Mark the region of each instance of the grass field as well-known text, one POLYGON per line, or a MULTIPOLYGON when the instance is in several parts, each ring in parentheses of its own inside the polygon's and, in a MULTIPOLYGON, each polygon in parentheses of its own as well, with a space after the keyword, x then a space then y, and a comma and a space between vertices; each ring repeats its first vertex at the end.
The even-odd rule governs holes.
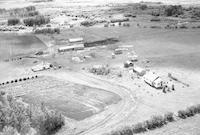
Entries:
POLYGON ((85 86, 83 85, 74 84, 69 82, 65 82, 57 80, 51 77, 43 77, 33 80, 29 80, 25 82, 21 82, 1 87, 3 89, 8 92, 13 94, 14 95, 21 95, 25 102, 27 102, 33 104, 39 105, 43 103, 49 107, 49 108, 58 110, 58 111, 62 112, 62 114, 72 119, 77 120, 82 120, 93 115, 98 113, 102 111, 106 106, 117 103, 120 99, 121 98, 117 95, 113 93, 103 90, 85 86))
POLYGON ((12 56, 23 54, 27 54, 27 53, 35 51, 46 47, 44 43, 39 39, 33 35, 18 35, 10 33, 1 33, 0 36, 0 60, 4 59, 5 58, 14 57, 12 56))

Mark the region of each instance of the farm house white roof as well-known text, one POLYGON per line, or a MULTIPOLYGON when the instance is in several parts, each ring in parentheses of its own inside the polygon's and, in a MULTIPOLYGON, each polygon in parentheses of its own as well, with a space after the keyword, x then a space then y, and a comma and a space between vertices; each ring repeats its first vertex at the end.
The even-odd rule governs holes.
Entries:
POLYGON ((152 72, 148 72, 144 77, 145 78, 152 82, 156 80, 156 79, 160 77, 152 72))

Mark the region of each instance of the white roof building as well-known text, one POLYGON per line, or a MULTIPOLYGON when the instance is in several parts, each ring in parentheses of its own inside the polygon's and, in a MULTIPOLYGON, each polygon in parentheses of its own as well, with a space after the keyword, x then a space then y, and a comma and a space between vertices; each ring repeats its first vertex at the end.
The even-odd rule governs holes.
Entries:
POLYGON ((148 84, 156 88, 162 88, 162 84, 163 82, 161 78, 159 76, 152 72, 149 72, 145 74, 144 77, 144 81, 148 84))
POLYGON ((138 66, 134 66, 133 69, 133 71, 137 73, 137 74, 141 76, 145 75, 146 71, 146 70, 138 66))
POLYGON ((81 37, 79 38, 73 38, 69 39, 69 41, 70 43, 83 42, 83 38, 81 37))

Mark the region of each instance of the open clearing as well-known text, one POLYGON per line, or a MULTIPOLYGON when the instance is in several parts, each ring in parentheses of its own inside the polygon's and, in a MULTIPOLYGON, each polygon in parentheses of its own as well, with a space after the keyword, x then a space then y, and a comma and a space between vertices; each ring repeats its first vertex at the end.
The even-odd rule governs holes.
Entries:
POLYGON ((39 39, 36 36, 32 35, 22 35, 6 33, 0 33, 0 48, 1 52, 0 55, 0 59, 3 60, 7 58, 13 57, 17 55, 21 55, 31 53, 29 52, 34 52, 36 50, 44 49, 46 47, 44 43, 39 39))

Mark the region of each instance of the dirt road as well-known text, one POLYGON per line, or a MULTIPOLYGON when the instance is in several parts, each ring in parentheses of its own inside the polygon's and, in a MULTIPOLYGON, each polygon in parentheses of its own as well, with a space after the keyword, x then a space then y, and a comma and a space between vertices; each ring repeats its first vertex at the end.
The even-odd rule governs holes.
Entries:
MULTIPOLYGON (((135 109, 136 105, 136 98, 133 92, 133 91, 113 82, 108 81, 92 75, 87 74, 80 72, 67 71, 63 71, 61 72, 57 72, 45 73, 45 75, 54 77, 61 80, 64 80, 75 83, 85 85, 92 87, 99 88, 118 94, 122 99, 120 102, 115 105, 113 105, 114 107, 111 106, 101 113, 93 116, 77 123, 77 129, 74 133, 81 135, 94 135, 101 134, 105 132, 110 130, 116 126, 116 124, 125 119, 131 114, 132 114, 135 109)), ((64 135, 68 134, 67 131, 63 131, 58 134, 64 135)))

